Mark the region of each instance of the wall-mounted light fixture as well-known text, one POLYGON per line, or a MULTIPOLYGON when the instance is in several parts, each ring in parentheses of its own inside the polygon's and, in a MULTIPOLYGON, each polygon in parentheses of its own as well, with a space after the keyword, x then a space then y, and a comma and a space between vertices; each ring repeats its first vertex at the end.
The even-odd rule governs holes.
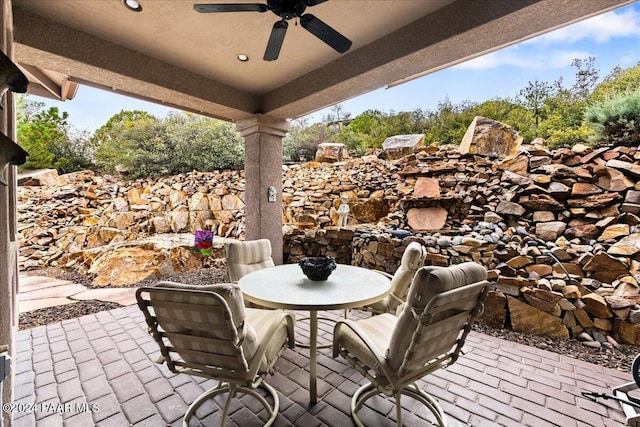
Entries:
POLYGON ((270 202, 276 202, 277 192, 275 186, 271 186, 268 188, 267 195, 267 201, 270 202))

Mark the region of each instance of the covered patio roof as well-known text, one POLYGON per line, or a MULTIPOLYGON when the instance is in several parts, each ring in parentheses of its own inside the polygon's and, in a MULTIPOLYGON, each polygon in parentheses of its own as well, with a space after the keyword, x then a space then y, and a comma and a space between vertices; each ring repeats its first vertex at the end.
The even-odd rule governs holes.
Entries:
POLYGON ((197 13, 192 5, 208 0, 189 1, 139 0, 143 10, 134 13, 120 0, 73 1, 13 0, 15 59, 29 73, 31 93, 63 99, 70 98, 75 84, 84 84, 233 122, 261 114, 281 119, 295 118, 376 89, 404 82, 543 33, 633 2, 629 0, 439 0, 417 1, 355 0, 326 1, 307 8, 306 13, 311 13, 350 39, 354 45, 341 55, 291 19, 279 58, 273 62, 262 59, 272 27, 280 18, 271 12, 197 13), (241 53, 250 59, 243 63, 236 58, 241 53))

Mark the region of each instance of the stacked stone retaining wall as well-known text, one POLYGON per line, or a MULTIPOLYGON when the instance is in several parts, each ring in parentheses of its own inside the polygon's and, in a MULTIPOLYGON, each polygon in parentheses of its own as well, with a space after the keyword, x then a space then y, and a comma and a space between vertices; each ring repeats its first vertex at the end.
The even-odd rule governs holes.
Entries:
MULTIPOLYGON (((605 147, 594 149, 582 146, 552 151, 539 147, 526 147, 516 157, 504 160, 459 153, 456 147, 426 147, 401 159, 388 161, 374 155, 333 164, 311 163, 284 167, 282 196, 286 262, 292 262, 309 255, 334 255, 338 261, 394 273, 405 245, 414 238, 425 243, 428 265, 449 265, 468 260, 478 261, 489 269, 495 288, 487 305, 488 318, 497 326, 506 325, 523 332, 560 336, 578 336, 586 331, 596 336, 614 336, 625 342, 640 344, 640 152, 637 147, 605 147), (340 196, 348 197, 350 208, 349 228, 337 231, 335 210, 340 196)), ((23 181, 18 194, 21 269, 55 266, 91 270, 91 251, 109 245, 135 242, 156 234, 191 233, 200 228, 212 228, 219 237, 244 238, 243 173, 236 171, 216 172, 195 172, 171 177, 125 181, 81 171, 42 183, 23 181)), ((177 268, 199 265, 181 251, 177 268)), ((154 255, 155 247, 143 253, 145 257, 154 255)))

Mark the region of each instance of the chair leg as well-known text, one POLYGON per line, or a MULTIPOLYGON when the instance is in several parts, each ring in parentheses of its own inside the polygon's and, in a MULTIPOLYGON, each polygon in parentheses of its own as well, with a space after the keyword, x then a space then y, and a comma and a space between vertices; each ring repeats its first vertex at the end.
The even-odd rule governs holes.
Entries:
POLYGON ((395 397, 396 415, 397 423, 397 427, 402 427, 402 411, 401 400, 402 392, 398 392, 395 397))
POLYGON ((221 423, 221 427, 224 427, 226 420, 231 401, 235 396, 236 394, 237 389, 237 385, 231 384, 229 384, 229 392, 224 404, 221 423))
POLYGON ((279 400, 278 395, 275 389, 263 381, 259 387, 267 391, 273 400, 273 406, 259 393, 254 389, 249 387, 233 385, 221 382, 216 386, 206 391, 202 394, 188 407, 183 419, 182 426, 187 427, 196 410, 208 399, 212 398, 220 394, 229 393, 225 402, 222 416, 221 427, 224 427, 231 401, 238 392, 250 395, 258 400, 262 404, 266 411, 269 418, 263 426, 267 427, 271 426, 275 420, 279 412, 279 400))
POLYGON ((360 387, 354 394, 351 401, 351 411, 353 420, 358 427, 365 427, 359 418, 357 414, 367 400, 372 397, 378 394, 379 392, 376 387, 369 383, 365 385, 360 387))
POLYGON ((401 393, 407 396, 409 396, 421 402, 432 412, 436 419, 440 427, 447 427, 446 415, 441 407, 437 401, 431 396, 423 390, 421 389, 414 383, 412 386, 407 386, 402 389, 401 393))
MULTIPOLYGON (((437 422, 440 427, 447 427, 447 423, 445 414, 438 402, 432 397, 415 385, 402 388, 394 397, 396 406, 397 425, 402 427, 402 410, 400 396, 405 395, 414 399, 424 404, 433 414, 437 422)), ((370 383, 368 383, 357 390, 354 394, 351 401, 351 411, 353 420, 358 427, 365 427, 357 414, 369 399, 376 395, 383 393, 370 383)))

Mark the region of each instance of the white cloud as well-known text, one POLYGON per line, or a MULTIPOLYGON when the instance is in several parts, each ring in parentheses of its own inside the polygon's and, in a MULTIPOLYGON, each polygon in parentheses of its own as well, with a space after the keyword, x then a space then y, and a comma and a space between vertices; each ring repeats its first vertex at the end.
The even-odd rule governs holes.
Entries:
POLYGON ((524 43, 531 44, 572 43, 587 39, 594 40, 599 43, 607 43, 611 38, 622 37, 640 36, 640 13, 633 8, 629 8, 619 12, 614 11, 599 15, 559 29, 527 41, 524 43))
POLYGON ((557 69, 563 68, 569 66, 574 58, 586 58, 592 55, 588 52, 577 50, 569 50, 559 49, 551 51, 539 52, 535 52, 530 49, 522 49, 515 46, 496 51, 488 54, 465 62, 457 65, 452 68, 462 70, 475 70, 492 69, 504 66, 512 66, 534 70, 538 69, 542 70, 557 69))
POLYGON ((620 57, 618 65, 623 68, 633 67, 640 63, 640 50, 637 49, 630 51, 620 57))

